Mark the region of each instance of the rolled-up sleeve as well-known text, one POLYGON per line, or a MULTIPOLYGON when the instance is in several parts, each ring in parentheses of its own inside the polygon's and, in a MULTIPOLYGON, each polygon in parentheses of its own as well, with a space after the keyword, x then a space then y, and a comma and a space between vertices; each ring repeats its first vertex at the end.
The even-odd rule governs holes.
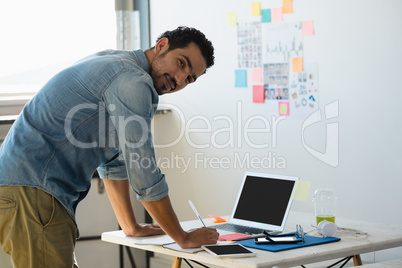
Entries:
POLYGON ((138 71, 127 71, 119 74, 104 92, 103 96, 105 104, 111 120, 116 130, 121 151, 121 158, 114 163, 108 163, 108 165, 99 167, 98 170, 109 178, 114 179, 109 175, 116 174, 116 179, 120 179, 123 174, 121 167, 117 162, 121 160, 125 167, 126 176, 129 180, 132 190, 136 193, 139 200, 148 201, 156 201, 168 195, 168 186, 164 174, 161 173, 156 161, 151 130, 151 122, 158 100, 158 96, 153 88, 150 76, 137 70, 138 71))
POLYGON ((127 180, 128 178, 126 167, 124 160, 121 156, 118 156, 113 159, 102 165, 97 168, 98 173, 100 178, 103 179, 123 180, 127 180))

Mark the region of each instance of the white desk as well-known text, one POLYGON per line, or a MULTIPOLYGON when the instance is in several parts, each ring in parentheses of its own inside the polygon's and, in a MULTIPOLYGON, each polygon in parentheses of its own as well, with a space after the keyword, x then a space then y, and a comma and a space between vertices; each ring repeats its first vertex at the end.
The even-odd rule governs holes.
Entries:
MULTIPOLYGON (((336 236, 341 238, 341 241, 327 244, 296 249, 278 252, 273 252, 251 249, 257 253, 256 257, 245 258, 219 259, 205 252, 191 253, 186 253, 163 248, 162 246, 142 245, 135 244, 135 239, 121 236, 121 232, 107 232, 102 234, 102 240, 105 241, 172 256, 176 257, 172 267, 180 267, 182 258, 194 260, 206 264, 211 264, 226 267, 248 267, 252 268, 263 267, 289 267, 353 256, 355 266, 361 265, 360 254, 402 246, 402 227, 344 219, 336 217, 337 226, 356 229, 367 232, 369 235, 357 235, 350 233, 338 233, 336 236)), ((290 232, 295 230, 296 224, 301 224, 306 232, 315 228, 310 226, 315 223, 315 217, 311 214, 291 211, 286 225, 285 232, 290 232)), ((201 226, 199 220, 182 222, 183 228, 188 229, 201 226)), ((206 218, 205 223, 211 222, 206 218)))
POLYGON ((371 264, 361 266, 363 267, 361 268, 389 268, 402 267, 402 259, 398 259, 400 260, 395 260, 383 262, 371 264))

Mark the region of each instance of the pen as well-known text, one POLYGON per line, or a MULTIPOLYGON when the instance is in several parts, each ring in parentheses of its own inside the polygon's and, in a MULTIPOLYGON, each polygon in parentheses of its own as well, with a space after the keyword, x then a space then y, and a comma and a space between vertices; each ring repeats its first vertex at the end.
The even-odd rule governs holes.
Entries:
POLYGON ((206 227, 206 226, 198 212, 191 200, 189 200, 189 203, 191 207, 196 215, 200 220, 204 227, 206 227))

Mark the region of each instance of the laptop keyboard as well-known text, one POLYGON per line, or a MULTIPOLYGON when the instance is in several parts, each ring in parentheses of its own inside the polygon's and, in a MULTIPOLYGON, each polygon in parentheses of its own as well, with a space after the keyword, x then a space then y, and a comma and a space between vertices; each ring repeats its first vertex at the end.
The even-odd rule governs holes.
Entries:
POLYGON ((257 228, 245 226, 238 225, 230 223, 222 223, 224 224, 220 224, 209 226, 208 227, 219 229, 227 231, 240 233, 249 234, 260 234, 264 232, 265 230, 257 228))

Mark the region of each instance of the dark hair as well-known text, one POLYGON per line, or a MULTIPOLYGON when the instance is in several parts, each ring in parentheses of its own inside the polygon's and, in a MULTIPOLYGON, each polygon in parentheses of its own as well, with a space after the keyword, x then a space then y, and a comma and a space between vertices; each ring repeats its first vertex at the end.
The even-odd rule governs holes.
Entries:
POLYGON ((181 26, 176 29, 171 31, 167 31, 162 34, 158 37, 156 42, 163 38, 168 38, 169 42, 169 47, 168 51, 170 51, 179 48, 184 48, 188 46, 192 42, 196 44, 200 49, 202 54, 206 61, 207 68, 211 67, 214 63, 214 49, 212 43, 207 39, 203 33, 198 30, 194 28, 183 26, 181 26))

